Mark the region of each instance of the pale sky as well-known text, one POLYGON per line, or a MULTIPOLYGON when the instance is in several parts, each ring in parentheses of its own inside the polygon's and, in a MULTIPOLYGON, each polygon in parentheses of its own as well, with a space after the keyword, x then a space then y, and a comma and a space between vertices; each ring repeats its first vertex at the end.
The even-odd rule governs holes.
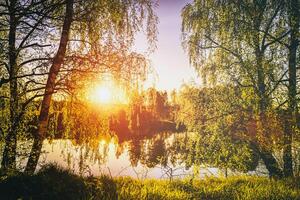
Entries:
MULTIPOLYGON (((157 48, 154 53, 151 54, 149 58, 158 76, 155 86, 161 90, 168 90, 177 89, 181 86, 183 82, 189 82, 190 80, 197 79, 196 74, 194 70, 190 65, 188 59, 188 55, 184 51, 181 44, 181 16, 180 16, 182 8, 189 2, 193 0, 160 0, 158 8, 155 9, 157 15, 159 19, 158 30, 159 32, 158 37, 157 48)), ((146 51, 147 46, 146 41, 144 36, 138 36, 136 43, 136 50, 140 52, 146 51)))

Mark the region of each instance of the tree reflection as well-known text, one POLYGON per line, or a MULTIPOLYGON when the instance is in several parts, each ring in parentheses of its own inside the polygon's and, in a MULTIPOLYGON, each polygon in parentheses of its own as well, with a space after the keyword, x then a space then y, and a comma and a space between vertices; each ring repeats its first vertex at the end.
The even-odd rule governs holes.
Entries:
POLYGON ((150 168, 152 168, 159 164, 166 167, 168 159, 167 156, 167 151, 163 135, 158 135, 155 137, 151 138, 151 139, 146 141, 146 147, 144 150, 146 151, 141 155, 143 155, 141 159, 141 163, 145 165, 150 168))
POLYGON ((140 159, 141 159, 142 152, 143 146, 144 148, 143 141, 144 140, 134 139, 130 141, 129 140, 128 151, 130 162, 133 167, 135 167, 137 166, 140 159))

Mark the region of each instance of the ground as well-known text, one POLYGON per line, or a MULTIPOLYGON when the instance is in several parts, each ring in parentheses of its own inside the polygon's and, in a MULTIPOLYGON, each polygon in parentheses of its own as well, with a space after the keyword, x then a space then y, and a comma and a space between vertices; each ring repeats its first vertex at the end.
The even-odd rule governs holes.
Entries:
POLYGON ((250 199, 262 200, 269 199, 300 199, 300 179, 295 179, 273 180, 265 177, 245 176, 241 176, 225 178, 207 178, 199 180, 195 179, 187 178, 183 180, 155 180, 153 179, 139 180, 128 177, 111 178, 107 176, 95 177, 81 177, 72 173, 68 170, 60 168, 54 165, 49 165, 44 168, 34 175, 17 174, 9 177, 2 177, 0 184, 0 189, 1 199, 103 199, 107 200, 122 199, 130 200, 143 199, 168 199, 172 200, 197 199, 241 199, 245 200, 250 199))

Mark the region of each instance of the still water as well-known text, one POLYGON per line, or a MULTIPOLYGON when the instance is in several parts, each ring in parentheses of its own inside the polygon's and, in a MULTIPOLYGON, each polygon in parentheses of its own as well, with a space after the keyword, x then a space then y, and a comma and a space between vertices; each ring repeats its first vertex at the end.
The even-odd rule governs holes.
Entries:
MULTIPOLYGON (((178 154, 174 147, 174 141, 179 137, 180 139, 184 133, 178 133, 176 134, 159 134, 154 137, 146 139, 127 140, 122 142, 115 138, 101 139, 94 144, 78 144, 71 140, 64 139, 54 140, 45 140, 43 147, 43 153, 40 158, 39 163, 39 167, 45 164, 54 162, 61 166, 66 167, 72 170, 76 173, 84 175, 93 175, 95 176, 105 174, 113 177, 120 176, 129 176, 140 179, 145 178, 180 178, 188 176, 193 176, 195 173, 195 169, 191 168, 186 168, 183 159, 179 159, 178 154)), ((219 174, 218 168, 201 168, 197 170, 200 177, 215 175, 219 174)))

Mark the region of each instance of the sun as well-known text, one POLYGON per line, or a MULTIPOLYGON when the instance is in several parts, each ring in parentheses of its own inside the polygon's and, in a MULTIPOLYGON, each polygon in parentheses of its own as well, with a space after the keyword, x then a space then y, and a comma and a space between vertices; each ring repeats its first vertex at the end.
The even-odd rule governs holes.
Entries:
POLYGON ((94 93, 95 91, 94 97, 96 102, 107 104, 112 102, 113 100, 113 96, 111 92, 112 92, 108 87, 102 86, 98 86, 97 88, 96 86, 94 93))
POLYGON ((124 90, 123 90, 119 87, 111 82, 109 83, 103 83, 94 85, 94 87, 91 87, 89 90, 88 98, 90 102, 98 104, 126 104, 128 103, 128 99, 126 94, 124 90))

